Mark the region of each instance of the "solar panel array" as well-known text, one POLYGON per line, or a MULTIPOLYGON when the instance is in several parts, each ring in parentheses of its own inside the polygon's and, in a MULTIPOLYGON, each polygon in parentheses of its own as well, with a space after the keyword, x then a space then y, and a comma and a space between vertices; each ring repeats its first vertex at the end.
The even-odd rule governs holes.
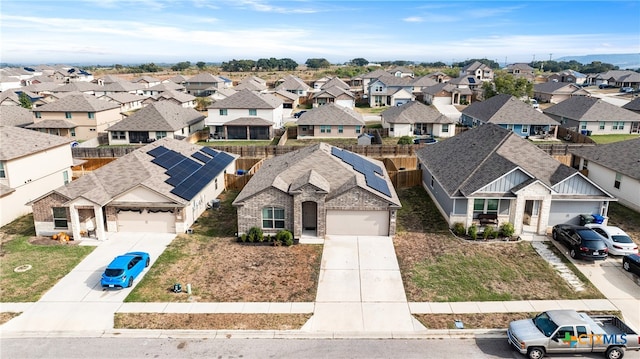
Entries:
POLYGON ((219 152, 209 148, 205 147, 190 156, 199 161, 194 160, 163 146, 159 146, 147 152, 151 156, 155 157, 152 162, 168 170, 165 172, 169 177, 165 182, 173 186, 172 193, 186 200, 190 200, 215 178, 219 174, 234 160, 234 157, 224 152, 219 152))
POLYGON ((383 177, 384 173, 381 167, 369 161, 354 153, 334 147, 332 147, 331 154, 339 158, 344 162, 352 166, 354 170, 364 175, 367 186, 391 198, 391 193, 386 180, 383 177))

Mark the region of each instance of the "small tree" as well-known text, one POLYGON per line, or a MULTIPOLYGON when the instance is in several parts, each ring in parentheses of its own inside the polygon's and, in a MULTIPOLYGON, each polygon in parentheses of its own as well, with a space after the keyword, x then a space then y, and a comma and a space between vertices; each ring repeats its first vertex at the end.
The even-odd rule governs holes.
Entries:
POLYGON ((209 97, 196 97, 196 110, 201 111, 206 111, 208 106, 212 103, 212 99, 209 97))
POLYGON ((453 225, 453 230, 454 234, 459 235, 457 236, 462 236, 466 234, 466 230, 463 223, 459 222, 455 222, 453 225))
POLYGON ((27 96, 25 92, 21 92, 19 96, 19 98, 20 106, 27 109, 32 109, 32 103, 31 99, 27 96))
POLYGON ((248 232, 247 235, 249 243, 250 242, 262 242, 264 238, 262 230, 258 227, 251 227, 248 232))
POLYGON ((513 236, 515 232, 515 231, 514 227, 512 223, 506 222, 507 223, 503 223, 500 227, 500 232, 502 236, 509 238, 513 236))
POLYGON ((410 136, 404 136, 400 137, 397 144, 402 145, 408 145, 413 143, 413 138, 410 136))

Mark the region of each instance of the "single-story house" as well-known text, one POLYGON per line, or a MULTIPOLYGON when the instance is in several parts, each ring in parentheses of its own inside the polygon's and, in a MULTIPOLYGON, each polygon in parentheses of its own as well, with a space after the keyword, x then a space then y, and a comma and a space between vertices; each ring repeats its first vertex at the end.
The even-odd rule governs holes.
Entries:
POLYGON ((484 124, 493 123, 510 130, 522 137, 538 136, 545 137, 557 133, 556 128, 559 124, 557 121, 534 109, 531 105, 527 104, 513 96, 508 94, 500 94, 480 102, 474 102, 463 110, 460 120, 462 124, 469 127, 473 127, 484 124))
POLYGON ((550 75, 547 79, 548 82, 552 82, 573 83, 579 85, 584 84, 587 79, 586 75, 573 70, 566 70, 550 75))
POLYGON ((640 129, 640 114, 628 110, 609 103, 598 98, 592 97, 576 96, 578 97, 572 97, 560 103, 543 110, 545 114, 559 122, 561 126, 576 131, 588 131, 592 134, 596 135, 603 134, 619 134, 638 133, 640 129))
POLYGON ((574 158, 573 164, 580 170, 592 181, 602 188, 617 197, 621 204, 640 212, 640 138, 594 146, 588 146, 572 149, 571 152, 574 158))
MULTIPOLYGON (((635 97, 634 99, 622 106, 622 108, 626 109, 633 112, 640 114, 640 97, 635 97)), ((632 129, 632 133, 639 132, 637 130, 634 132, 632 129)))
POLYGON ((60 232, 72 233, 74 239, 86 237, 91 227, 95 229, 96 238, 100 240, 108 239, 108 232, 143 232, 184 233, 205 210, 210 202, 216 199, 225 188, 225 173, 235 173, 235 159, 239 156, 169 138, 163 138, 134 151, 69 183, 35 199, 30 203, 33 209, 36 235, 49 235, 60 232))
POLYGON ((117 145, 134 143, 148 143, 165 137, 181 139, 203 129, 205 116, 194 109, 184 107, 169 101, 158 101, 143 108, 121 121, 106 129, 109 134, 109 145, 117 145))
POLYGON ((319 138, 357 138, 365 124, 364 120, 362 115, 350 108, 340 106, 333 103, 315 108, 306 112, 297 120, 298 134, 299 139, 307 136, 319 138))
POLYGON ((609 203, 616 200, 613 196, 576 170, 561 163, 533 144, 501 126, 490 123, 461 133, 453 137, 418 150, 417 155, 422 174, 423 185, 450 226, 457 222, 462 223, 467 228, 473 224, 479 224, 479 214, 487 215, 501 224, 508 222, 514 225, 516 235, 526 232, 541 234, 548 233, 555 224, 566 223, 579 223, 580 214, 596 214, 606 217, 609 203))
POLYGON ((389 136, 394 137, 421 135, 430 135, 436 137, 450 137, 455 135, 455 121, 440 113, 433 105, 426 105, 416 101, 412 101, 403 105, 390 108, 381 113, 383 127, 389 129, 389 136))
POLYGON ((310 86, 306 84, 303 80, 293 75, 289 74, 283 78, 276 81, 276 85, 275 90, 284 90, 296 94, 300 97, 306 97, 311 88, 310 86))
POLYGON ((591 96, 591 93, 580 86, 573 83, 563 82, 551 82, 535 84, 533 90, 534 98, 541 102, 559 103, 573 96, 591 96))
MULTIPOLYGON (((26 203, 70 181, 73 162, 70 143, 69 139, 12 126, 0 126, 0 226, 3 226, 21 216, 31 212, 31 206, 26 205, 26 203)), ((15 106, 2 106, 6 107, 17 107, 15 106)))
POLYGON ((317 107, 328 104, 333 103, 337 105, 349 108, 354 108, 355 104, 355 95, 350 91, 341 87, 337 86, 327 87, 329 88, 324 87, 318 92, 313 95, 312 99, 313 103, 313 107, 317 107))
POLYGON ((328 235, 361 235, 386 236, 395 234, 396 214, 401 205, 393 186, 382 162, 375 160, 323 143, 319 143, 282 155, 267 159, 232 203, 237 208, 238 226, 238 234, 247 233, 251 227, 259 227, 266 233, 273 234, 282 229, 290 230, 296 239, 305 235, 323 238, 328 235))

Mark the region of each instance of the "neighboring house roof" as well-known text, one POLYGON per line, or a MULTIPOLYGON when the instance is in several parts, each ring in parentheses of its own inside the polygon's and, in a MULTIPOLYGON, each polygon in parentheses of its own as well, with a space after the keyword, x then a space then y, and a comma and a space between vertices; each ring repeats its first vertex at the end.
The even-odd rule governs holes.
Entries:
POLYGON ((401 123, 405 124, 424 123, 454 123, 455 121, 442 114, 433 106, 429 106, 417 101, 411 101, 399 106, 392 107, 384 111, 381 115, 385 122, 390 123, 401 123))
POLYGON ((299 96, 288 91, 284 90, 280 89, 282 90, 275 91, 274 95, 279 95, 293 101, 298 100, 299 96))
POLYGON ((225 81, 219 77, 207 72, 202 72, 188 79, 186 82, 191 84, 202 83, 220 83, 225 81))
POLYGON ((145 90, 150 91, 157 91, 161 92, 173 90, 183 90, 186 88, 182 85, 171 82, 164 82, 150 87, 145 90))
POLYGON ((142 101, 146 99, 147 97, 126 92, 120 92, 118 93, 114 93, 106 95, 99 97, 99 99, 109 99, 113 101, 121 104, 125 103, 129 103, 137 101, 142 101))
POLYGON ((64 137, 58 136, 12 126, 0 126, 0 161, 7 161, 44 151, 70 143, 72 140, 64 137))
POLYGON ((175 76, 168 79, 168 80, 174 83, 179 84, 183 84, 188 81, 187 77, 186 77, 182 75, 177 75, 175 76))
POLYGON ((535 84, 533 89, 535 93, 553 94, 557 92, 566 94, 567 93, 575 93, 577 92, 582 93, 586 96, 591 95, 588 91, 577 85, 573 83, 563 82, 557 82, 552 81, 548 82, 535 84))
POLYGON ((192 95, 188 94, 184 92, 172 90, 166 90, 159 94, 157 97, 159 100, 164 99, 173 99, 181 103, 185 103, 193 101, 195 101, 196 97, 192 95))
POLYGON ((265 160, 262 165, 233 202, 234 205, 242 205, 250 198, 270 188, 275 188, 287 193, 295 191, 306 183, 313 184, 321 190, 327 192, 327 201, 346 192, 359 188, 371 193, 392 206, 400 207, 401 205, 382 162, 358 155, 352 154, 362 161, 381 168, 384 177, 376 176, 384 181, 390 190, 391 196, 386 195, 367 185, 364 175, 355 170, 332 153, 334 147, 325 143, 320 143, 265 160))
POLYGON ((471 76, 463 76, 459 77, 453 78, 448 81, 449 84, 461 85, 472 86, 481 84, 482 80, 477 80, 475 77, 471 76))
POLYGON ((640 121, 640 115, 628 110, 609 103, 595 97, 575 96, 561 102, 544 110, 544 113, 574 120, 591 121, 640 121))
POLYGON ((519 70, 529 72, 533 72, 534 70, 535 69, 525 63, 515 63, 507 66, 506 69, 511 70, 519 70))
POLYGON ((327 89, 336 86, 343 89, 349 90, 350 86, 345 82, 339 78, 338 77, 334 77, 322 85, 321 89, 327 89))
POLYGON ((382 69, 376 69, 376 70, 360 76, 361 78, 366 79, 374 79, 378 78, 382 76, 386 76, 390 75, 388 72, 382 69))
POLYGON ((189 108, 185 108, 177 104, 167 101, 160 101, 151 104, 139 110, 130 116, 120 121, 106 129, 108 131, 169 131, 173 132, 181 129, 191 124, 204 120, 205 116, 193 109, 189 108))
POLYGON ((58 83, 54 82, 42 82, 44 83, 39 83, 30 85, 28 86, 22 87, 22 90, 26 91, 30 91, 35 93, 48 92, 55 92, 58 88, 62 87, 62 85, 58 83))
POLYGON ((578 171, 561 163, 533 144, 509 130, 493 124, 486 124, 464 132, 448 139, 418 150, 417 155, 420 162, 428 168, 431 173, 443 187, 449 196, 472 196, 475 192, 504 175, 516 169, 520 169, 550 188, 574 175, 578 175, 578 171))
POLYGON ((100 92, 124 92, 128 93, 129 92, 145 89, 144 85, 137 83, 126 82, 120 81, 122 82, 113 82, 105 85, 101 87, 96 88, 95 91, 100 92))
POLYGON ((2 91, 0 94, 0 102, 3 102, 8 99, 9 101, 13 102, 18 105, 20 104, 19 96, 15 91, 18 89, 7 89, 9 90, 2 91))
POLYGON ((638 112, 640 113, 640 97, 637 97, 623 106, 621 107, 623 108, 631 111, 638 112))
POLYGON ((438 84, 438 82, 432 78, 426 75, 417 78, 413 80, 413 86, 418 87, 427 87, 432 86, 438 84))
POLYGON ((616 172, 623 174, 637 180, 640 180, 640 138, 637 138, 629 140, 594 146, 586 146, 570 150, 573 155, 581 157, 591 162, 597 163, 616 172))
POLYGON ((79 82, 73 82, 60 86, 51 89, 52 92, 79 92, 102 91, 103 87, 91 82, 77 81, 79 82))
POLYGON ((328 87, 323 86, 321 91, 315 94, 314 94, 313 98, 335 98, 341 95, 345 94, 352 98, 356 98, 354 97, 356 96, 347 89, 340 87, 336 86, 328 87))
POLYGON ((299 90, 308 91, 311 87, 304 82, 304 81, 297 77, 290 74, 285 77, 285 78, 281 80, 281 84, 276 87, 276 91, 281 89, 290 91, 293 90, 297 91, 299 90))
POLYGON ((354 110, 338 105, 331 103, 310 110, 298 119, 297 124, 302 125, 358 125, 363 126, 365 123, 362 115, 354 110))
POLYGON ((105 85, 108 84, 120 82, 124 82, 129 83, 128 81, 120 77, 113 75, 107 75, 98 79, 93 80, 92 82, 97 83, 98 81, 99 80, 103 80, 102 81, 105 85))
POLYGON ((134 83, 143 82, 149 83, 160 82, 160 79, 155 78, 150 76, 145 76, 147 75, 136 78, 136 79, 130 81, 134 83))
POLYGON ((79 125, 67 120, 62 119, 58 120, 44 120, 36 122, 25 127, 29 129, 56 129, 54 128, 63 129, 70 129, 75 128, 79 125))
POLYGON ((97 112, 121 108, 118 104, 112 102, 101 100, 92 95, 84 94, 73 94, 61 98, 53 102, 41 106, 37 108, 37 112, 97 112))
POLYGON ((375 80, 370 81, 372 85, 377 81, 379 81, 388 87, 409 87, 413 86, 414 79, 411 77, 397 77, 387 73, 387 74, 381 76, 375 80))
POLYGON ((269 127, 273 126, 273 122, 267 120, 259 117, 241 117, 224 123, 224 126, 269 126, 269 127))
POLYGON ((557 121, 537 111, 527 104, 511 95, 505 94, 500 94, 480 102, 474 102, 462 111, 463 114, 486 123, 505 124, 532 124, 547 125, 549 124, 558 125, 557 121))
POLYGON ((630 70, 611 70, 597 75, 596 78, 606 80, 612 79, 617 82, 640 82, 640 74, 630 70))
POLYGON ((233 87, 236 90, 242 90, 247 89, 253 91, 262 91, 266 89, 266 85, 264 85, 254 81, 244 81, 233 87))
MULTIPOLYGON (((151 161, 156 158, 149 153, 161 146, 176 153, 176 155, 191 159, 180 163, 193 163, 192 155, 203 147, 170 138, 163 138, 132 152, 80 177, 64 186, 60 187, 49 193, 57 193, 71 200, 81 197, 96 204, 103 206, 124 193, 138 187, 145 187, 167 197, 167 204, 176 203, 183 206, 187 205, 192 198, 183 198, 173 193, 174 186, 166 182, 171 177, 166 173, 167 169, 151 161)), ((225 154, 224 158, 237 158, 236 155, 225 154)), ((191 175, 197 175, 193 168, 190 168, 191 175)), ((198 168, 203 167, 197 161, 198 168)), ((220 172, 225 169, 221 167, 220 172)))
POLYGON ((467 73, 470 72, 474 72, 478 69, 490 69, 490 67, 478 61, 474 61, 474 62, 462 68, 462 71, 467 73))
POLYGON ((208 108, 221 109, 275 109, 283 104, 282 100, 270 94, 261 94, 245 89, 246 90, 239 91, 223 99, 219 100, 208 107, 208 108))
POLYGON ((0 125, 5 126, 12 126, 23 127, 30 124, 34 123, 33 117, 33 113, 28 109, 24 108, 20 106, 0 106, 0 125))
POLYGON ((424 94, 435 95, 442 91, 450 93, 457 93, 469 95, 473 94, 472 90, 466 87, 464 88, 458 88, 455 84, 449 83, 438 83, 432 86, 425 87, 422 91, 424 94))
POLYGON ((564 70, 555 74, 556 75, 561 77, 564 76, 572 76, 576 78, 586 78, 586 75, 576 71, 569 69, 568 70, 564 70))

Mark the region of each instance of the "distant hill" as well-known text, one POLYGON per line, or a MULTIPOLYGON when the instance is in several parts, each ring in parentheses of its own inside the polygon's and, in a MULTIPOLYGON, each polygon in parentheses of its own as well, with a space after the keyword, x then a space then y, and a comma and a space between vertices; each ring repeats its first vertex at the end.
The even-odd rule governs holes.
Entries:
POLYGON ((578 56, 569 56, 561 57, 554 60, 559 61, 569 61, 574 60, 583 64, 589 64, 595 61, 612 64, 619 67, 621 69, 635 69, 640 68, 640 53, 636 53, 634 54, 631 53, 627 54, 602 54, 578 56))

